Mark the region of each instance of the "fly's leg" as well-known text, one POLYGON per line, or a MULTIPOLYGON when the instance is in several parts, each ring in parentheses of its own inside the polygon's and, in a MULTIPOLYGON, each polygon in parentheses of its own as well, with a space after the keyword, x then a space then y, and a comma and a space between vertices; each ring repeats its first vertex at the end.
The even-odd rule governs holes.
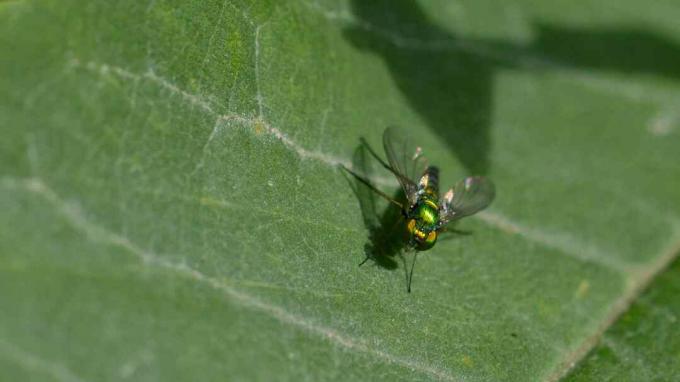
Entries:
POLYGON ((418 251, 415 251, 414 254, 413 263, 412 261, 411 269, 409 274, 408 281, 407 292, 410 293, 411 293, 411 285, 413 274, 414 269, 418 253, 418 251))
POLYGON ((410 270, 408 269, 407 264, 405 253, 401 253, 400 257, 401 257, 404 266, 404 270, 407 287, 407 292, 411 294, 411 285, 415 264, 417 257, 418 251, 410 247, 406 251, 407 254, 412 252, 414 257, 411 266, 410 270))
MULTIPOLYGON (((467 236, 472 235, 472 231, 460 230, 455 228, 449 227, 443 227, 438 230, 438 233, 449 233, 463 236, 467 236)), ((450 235, 446 235, 446 237, 451 237, 450 235)))
POLYGON ((356 173, 350 169, 343 165, 340 166, 346 171, 379 195, 388 201, 396 205, 404 212, 404 207, 402 203, 398 202, 382 191, 378 189, 367 179, 356 173))
POLYGON ((388 164, 381 158, 377 154, 368 143, 364 138, 360 138, 360 140, 361 144, 365 146, 369 152, 382 166, 395 175, 395 176, 400 177, 400 175, 388 164))

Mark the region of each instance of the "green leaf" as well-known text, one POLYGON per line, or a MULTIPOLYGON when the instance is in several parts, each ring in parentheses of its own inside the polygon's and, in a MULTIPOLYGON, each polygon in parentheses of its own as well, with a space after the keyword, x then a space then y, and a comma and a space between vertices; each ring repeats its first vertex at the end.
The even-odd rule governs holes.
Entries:
MULTIPOLYGON (((678 6, 669 0, 648 8, 637 3, 497 1, 370 2, 360 1, 51 1, 23 0, 0 3, 0 264, 0 380, 95 380, 558 380, 584 357, 654 276, 676 257, 680 243, 679 167, 680 115, 678 6), (497 185, 497 198, 489 211, 463 221, 458 228, 473 233, 442 241, 419 258, 411 295, 405 292, 404 270, 397 256, 393 264, 362 262, 375 229, 339 165, 350 165, 361 136, 378 149, 383 128, 393 124, 407 128, 420 139, 430 161, 442 168, 442 184, 452 184, 467 173, 487 174, 497 185)), ((372 177, 389 195, 397 190, 396 182, 376 166, 372 177)), ((392 211, 382 202, 373 221, 388 223, 392 211)), ((672 360, 678 346, 653 352, 672 360)), ((651 343, 656 331, 640 341, 651 343)))
POLYGON ((645 292, 605 335, 597 346, 585 360, 566 380, 571 381, 591 381, 595 380, 628 381, 668 381, 677 380, 680 375, 680 337, 678 333, 678 320, 680 316, 680 304, 677 297, 680 292, 680 261, 676 260, 670 269, 661 274, 649 291, 645 292))

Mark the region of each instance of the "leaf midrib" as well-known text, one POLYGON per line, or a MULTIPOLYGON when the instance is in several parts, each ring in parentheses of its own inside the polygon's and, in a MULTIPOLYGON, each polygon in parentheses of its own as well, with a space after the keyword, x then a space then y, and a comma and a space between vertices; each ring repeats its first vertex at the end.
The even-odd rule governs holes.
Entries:
MULTIPOLYGON (((584 339, 581 344, 559 361, 554 369, 550 370, 544 380, 552 382, 558 381, 568 374, 594 347, 607 329, 612 326, 654 279, 660 273, 677 257, 680 250, 680 234, 674 232, 671 236, 671 244, 657 256, 651 265, 645 266, 624 263, 623 266, 607 267, 626 277, 626 287, 623 294, 611 304, 606 315, 593 332, 584 339)), ((154 83, 193 106, 216 118, 215 129, 220 121, 235 120, 253 128, 265 128, 269 135, 282 142, 284 146, 303 159, 316 160, 333 168, 337 168, 338 164, 349 164, 349 160, 317 151, 308 150, 291 139, 279 129, 272 126, 262 115, 251 117, 228 113, 222 114, 205 98, 182 89, 152 71, 140 75, 126 69, 106 64, 90 62, 83 65, 76 59, 69 63, 74 66, 80 66, 104 76, 112 72, 124 79, 138 81, 146 79, 154 83)), ((495 224, 488 219, 482 218, 484 222, 507 233, 515 234, 520 226, 511 222, 510 228, 506 223, 495 224)), ((560 253, 586 262, 589 260, 571 255, 558 248, 560 253)), ((532 242, 531 235, 521 235, 524 240, 532 242)), ((377 183, 391 183, 382 177, 377 183)), ((337 228, 355 231, 352 227, 337 228)), ((206 145, 216 132, 214 130, 206 145)), ((381 350, 371 349, 382 354, 381 350)), ((454 380, 450 374, 448 380, 454 380)), ((426 373, 432 375, 437 375, 438 373, 426 373)), ((263 100, 261 94, 258 99, 263 100)), ((538 241, 542 245, 548 244, 538 241)))

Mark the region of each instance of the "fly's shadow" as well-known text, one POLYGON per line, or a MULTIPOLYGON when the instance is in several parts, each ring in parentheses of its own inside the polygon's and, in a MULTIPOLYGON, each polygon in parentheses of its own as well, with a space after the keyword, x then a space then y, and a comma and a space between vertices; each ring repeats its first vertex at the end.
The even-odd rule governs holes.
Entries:
MULTIPOLYGON (((400 210, 397 206, 387 203, 367 184, 368 180, 373 179, 374 162, 375 162, 365 144, 360 144, 355 150, 352 157, 352 170, 344 173, 359 203, 365 227, 369 233, 369 238, 364 247, 365 258, 361 265, 370 260, 380 267, 392 270, 397 268, 398 264, 396 258, 401 255, 405 247, 406 222, 400 210)), ((404 201, 405 197, 400 187, 392 196, 393 200, 404 201)))
MULTIPOLYGON (((405 214, 402 210, 407 203, 407 198, 401 187, 391 196, 378 189, 373 183, 373 165, 377 162, 390 171, 395 171, 377 156, 377 155, 362 138, 362 143, 356 148, 352 157, 352 169, 345 168, 343 173, 348 181, 359 202, 365 227, 369 232, 369 239, 364 248, 365 258, 359 265, 371 260, 380 267, 392 270, 397 268, 398 264, 395 258, 400 257, 403 264, 408 293, 409 292, 418 251, 413 246, 407 245, 408 237, 405 214), (412 258, 409 268, 406 258, 409 253, 412 258), (391 203, 386 203, 387 199, 391 203)), ((471 232, 461 231, 451 227, 440 231, 442 233, 469 235, 471 232)), ((451 235, 445 235, 442 239, 446 240, 451 238, 451 235)))

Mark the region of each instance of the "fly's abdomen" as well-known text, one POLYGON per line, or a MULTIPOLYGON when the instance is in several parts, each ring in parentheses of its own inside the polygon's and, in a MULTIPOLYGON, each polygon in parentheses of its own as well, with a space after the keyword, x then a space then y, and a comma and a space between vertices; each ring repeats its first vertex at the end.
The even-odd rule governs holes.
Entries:
POLYGON ((419 185, 423 193, 427 195, 430 199, 434 201, 438 201, 439 195, 439 171, 438 167, 432 166, 428 166, 425 171, 420 181, 419 185))

